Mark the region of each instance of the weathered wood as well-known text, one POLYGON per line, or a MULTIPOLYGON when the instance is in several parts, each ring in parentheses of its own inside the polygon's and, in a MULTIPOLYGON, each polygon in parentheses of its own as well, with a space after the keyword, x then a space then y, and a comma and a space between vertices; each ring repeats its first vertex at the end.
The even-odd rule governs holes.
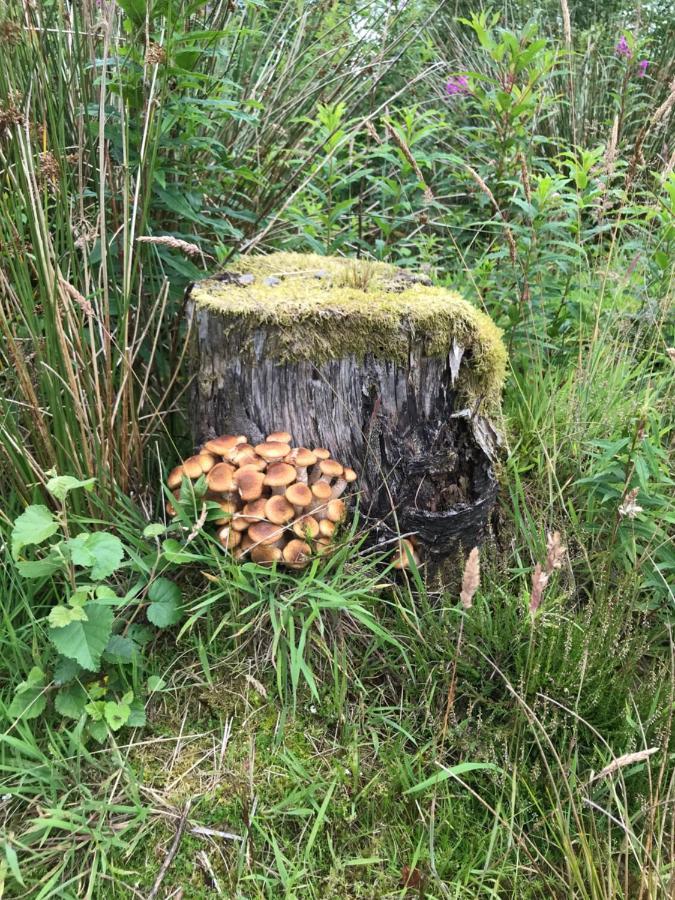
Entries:
POLYGON ((391 267, 379 266, 364 290, 341 282, 346 261, 282 254, 240 262, 242 273, 199 283, 191 291, 190 310, 193 321, 195 381, 190 412, 196 443, 220 433, 242 433, 257 442, 276 429, 290 431, 297 445, 326 447, 359 473, 360 507, 380 538, 413 532, 427 555, 443 557, 461 544, 467 550, 480 543, 498 490, 492 465, 498 436, 491 419, 498 415, 498 399, 505 357, 498 334, 487 318, 450 293, 411 282, 391 267), (386 320, 378 321, 377 305, 387 294, 386 320), (432 309, 438 304, 439 318, 421 313, 422 307, 432 309), (349 327, 354 328, 353 349, 350 353, 349 327), (331 347, 332 333, 341 335, 331 347))

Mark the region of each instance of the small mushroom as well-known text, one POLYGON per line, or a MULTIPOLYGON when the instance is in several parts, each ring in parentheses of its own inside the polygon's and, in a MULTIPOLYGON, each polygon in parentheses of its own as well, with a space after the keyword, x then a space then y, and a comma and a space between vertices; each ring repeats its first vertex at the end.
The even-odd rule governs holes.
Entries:
POLYGON ((172 469, 167 478, 167 485, 170 489, 179 488, 181 484, 184 476, 192 480, 198 479, 203 473, 199 455, 187 458, 182 464, 172 469))
POLYGON ((339 498, 344 492, 348 485, 354 482, 358 478, 356 473, 352 468, 345 467, 342 475, 338 477, 332 486, 332 497, 335 499, 339 498))
POLYGON ((325 448, 314 448, 313 452, 318 459, 327 459, 331 457, 330 451, 325 448))
POLYGON ((179 465, 171 470, 167 478, 167 485, 171 491, 172 490, 180 488, 184 474, 183 467, 179 465))
POLYGON ((295 514, 294 508, 283 495, 274 495, 265 502, 265 515, 268 520, 274 524, 279 525, 284 525, 292 520, 295 514))
POLYGON ((311 504, 314 496, 309 488, 305 483, 297 482, 288 487, 285 492, 285 496, 288 502, 293 505, 296 515, 301 515, 303 510, 311 504))
POLYGON ((231 435, 222 435, 208 441, 203 445, 202 450, 217 456, 228 458, 233 454, 235 449, 238 445, 246 443, 246 437, 242 435, 235 436, 231 435))
POLYGON ((328 518, 323 518, 319 523, 319 528, 321 536, 328 538, 332 538, 334 534, 336 528, 336 524, 328 518))
POLYGON ((326 508, 327 518, 329 521, 336 523, 342 522, 346 516, 346 507, 344 501, 337 499, 331 499, 328 503, 326 508))
POLYGON ((327 514, 326 507, 327 502, 331 499, 331 488, 325 481, 319 481, 312 485, 311 489, 315 499, 314 502, 315 504, 311 511, 314 516, 321 521, 327 514))
POLYGON ((231 525, 234 514, 236 513, 238 508, 236 502, 229 500, 220 500, 218 502, 223 512, 223 516, 215 520, 215 525, 231 525))
POLYGON ((334 478, 342 475, 344 471, 344 467, 337 461, 329 458, 329 459, 319 461, 318 465, 320 472, 319 479, 329 483, 334 478))
POLYGON ((296 471, 294 467, 284 462, 275 462, 268 467, 264 477, 264 484, 271 488, 273 494, 283 494, 288 486, 296 480, 296 471))
POLYGON ((209 490, 222 494, 230 494, 234 492, 237 486, 234 480, 235 468, 230 464, 226 462, 222 462, 215 465, 206 475, 206 479, 209 490))
POLYGON ((251 449, 236 455, 234 461, 240 467, 249 466, 254 466, 259 471, 264 471, 267 465, 266 461, 256 454, 251 447, 251 449))
POLYGON ((320 533, 319 521, 311 515, 305 515, 295 521, 292 527, 295 534, 300 538, 306 541, 309 539, 316 539, 320 533))
POLYGON ((249 537, 257 544, 272 545, 276 545, 280 540, 284 530, 269 522, 262 521, 254 524, 249 527, 248 532, 249 537))
MULTIPOLYGON (((177 510, 171 501, 166 502, 166 511, 168 515, 173 516, 177 515, 177 510)), ((180 489, 177 488, 172 491, 173 496, 177 502, 180 498, 180 489)))
POLYGON ((263 473, 258 471, 254 466, 245 466, 235 471, 233 479, 237 486, 241 498, 245 501, 250 501, 258 499, 262 494, 265 477, 263 473))
POLYGON ((254 447, 255 452, 266 461, 275 461, 280 460, 287 456, 290 452, 290 446, 288 443, 268 441, 263 443, 259 444, 254 447))
POLYGON ((397 569, 402 569, 409 568, 410 565, 406 548, 410 551, 410 554, 416 565, 420 565, 420 560, 413 544, 409 539, 403 538, 399 544, 399 549, 394 557, 393 567, 397 569))
POLYGON ((261 565, 270 565, 282 559, 282 553, 281 548, 259 544, 254 546, 250 550, 250 556, 253 561, 261 565))
POLYGON ((308 483, 307 467, 316 463, 317 459, 316 455, 311 451, 303 447, 292 449, 289 455, 285 458, 285 462, 295 466, 297 474, 297 481, 306 484, 308 483))
POLYGON ((268 442, 276 442, 290 445, 292 438, 291 434, 287 432, 283 431, 278 431, 267 435, 265 440, 268 442))
POLYGON ((287 565, 292 568, 302 568, 308 563, 311 556, 311 547, 305 542, 298 539, 293 539, 283 548, 283 558, 287 565))
POLYGON ((251 525, 264 519, 265 515, 265 511, 266 497, 260 497, 258 499, 245 504, 241 512, 234 516, 232 523, 232 527, 238 531, 245 531, 251 525))
POLYGON ((217 462, 217 458, 209 453, 199 452, 198 457, 200 464, 202 473, 205 474, 209 472, 214 466, 217 462))
POLYGON ((221 544, 228 550, 232 550, 241 542, 242 538, 241 533, 234 531, 228 524, 218 532, 218 538, 221 544))
POLYGON ((319 537, 316 541, 316 552, 321 556, 329 554, 332 552, 333 548, 332 542, 330 538, 323 537, 319 537))

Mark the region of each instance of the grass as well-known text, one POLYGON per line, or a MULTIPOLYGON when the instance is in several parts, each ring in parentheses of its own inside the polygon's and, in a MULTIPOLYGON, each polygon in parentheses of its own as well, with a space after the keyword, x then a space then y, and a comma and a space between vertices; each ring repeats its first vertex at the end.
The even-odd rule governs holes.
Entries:
MULTIPOLYGON (((626 18, 606 10, 608 32, 599 38, 580 7, 572 9, 572 56, 552 5, 541 6, 546 47, 533 47, 535 32, 491 30, 482 43, 456 21, 457 10, 418 2, 393 11, 369 5, 161 3, 146 18, 132 2, 22 4, 8 0, 0 11, 0 284, 0 442, 3 503, 0 512, 0 897, 125 898, 156 896, 264 898, 468 898, 668 900, 675 889, 675 647, 673 639, 673 246, 675 210, 671 119, 663 111, 673 74, 667 29, 635 30, 635 55, 653 60, 648 78, 641 80, 612 49, 626 18), (494 535, 481 550, 481 584, 468 609, 455 590, 428 590, 419 571, 397 575, 365 547, 357 522, 331 560, 296 574, 231 563, 207 537, 166 519, 160 479, 189 445, 184 416, 188 383, 184 286, 250 249, 331 253, 432 270, 438 283, 460 291, 504 329, 510 357, 503 401, 506 442, 494 535), (65 683, 85 690, 92 709, 58 713, 61 680, 48 617, 86 576, 72 564, 59 574, 26 579, 10 552, 12 523, 30 502, 50 505, 62 530, 107 532, 122 543, 125 559, 103 583, 129 654, 65 683), (120 703, 129 690, 144 709, 145 726, 90 729, 97 703, 120 703), (160 577, 181 587, 181 623, 151 630, 148 607, 160 577), (533 106, 521 118, 498 92, 509 57, 529 80, 533 106), (566 549, 561 569, 552 569, 538 609, 531 611, 532 576, 555 530, 566 549), (59 504, 45 488, 54 470, 98 483, 59 504), (27 693, 37 717, 12 713, 17 689, 36 667, 47 676, 27 693), (448 99, 442 86, 448 73, 469 70, 473 93, 448 99), (596 142, 619 114, 613 158, 596 142)), ((529 6, 510 4, 505 27, 529 18, 529 6)), ((376 266, 354 263, 356 280, 376 266)))

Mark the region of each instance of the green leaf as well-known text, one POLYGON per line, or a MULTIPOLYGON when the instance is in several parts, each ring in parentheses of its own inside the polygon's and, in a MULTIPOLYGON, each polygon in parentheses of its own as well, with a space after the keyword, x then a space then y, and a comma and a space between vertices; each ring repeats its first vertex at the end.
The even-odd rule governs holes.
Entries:
POLYGON ((15 880, 23 887, 25 887, 25 883, 22 877, 19 867, 17 853, 7 840, 4 844, 4 851, 7 864, 10 871, 15 880))
POLYGON ((114 732, 126 724, 129 718, 131 711, 129 704, 122 702, 109 701, 105 703, 105 718, 108 724, 114 732))
POLYGON ((162 691, 166 687, 166 683, 162 677, 155 675, 151 675, 147 680, 147 688, 149 692, 153 692, 162 691))
POLYGON ((51 478, 46 485, 46 489, 55 497, 62 502, 71 490, 83 488, 90 493, 96 481, 93 477, 82 481, 72 476, 66 475, 51 478))
POLYGON ((71 659, 75 659, 82 667, 91 671, 97 671, 100 665, 101 656, 107 644, 111 634, 113 621, 113 613, 109 608, 95 602, 89 602, 86 607, 87 621, 75 621, 65 626, 50 629, 49 636, 53 644, 61 654, 71 659))
POLYGON ((45 684, 45 674, 39 667, 33 667, 25 681, 19 684, 8 710, 8 715, 14 719, 21 718, 25 720, 37 718, 44 711, 46 704, 46 697, 44 692, 45 684))
POLYGON ((497 766, 490 763, 464 762, 451 767, 444 767, 433 775, 421 782, 404 791, 404 795, 416 794, 422 792, 428 788, 443 782, 451 778, 467 772, 479 770, 485 770, 499 772, 503 771, 497 766))
POLYGON ((80 665, 74 660, 63 657, 59 657, 54 669, 53 680, 57 685, 61 685, 71 681, 80 673, 81 669, 80 665))
POLYGON ((158 578, 151 585, 148 592, 148 597, 152 601, 148 607, 147 614, 148 620, 161 629, 179 623, 184 615, 181 606, 181 591, 175 583, 165 578, 158 578))
POLYGON ((83 715, 89 699, 86 691, 80 684, 74 684, 63 688, 57 693, 55 700, 55 708, 61 715, 69 718, 78 719, 83 715))
POLYGON ((106 658, 118 663, 128 663, 138 656, 138 648, 134 641, 127 637, 116 634, 112 634, 104 652, 106 658))
POLYGON ((15 520, 11 535, 12 543, 12 556, 16 560, 24 547, 42 543, 58 531, 59 523, 49 509, 43 505, 31 505, 15 520))
POLYGON ((114 573, 120 566, 125 554, 122 542, 114 535, 104 532, 97 532, 90 535, 87 541, 87 546, 94 560, 91 570, 91 577, 96 580, 102 580, 114 573))
POLYGON ((108 732, 105 721, 102 720, 98 721, 90 721, 88 724, 87 729, 89 733, 99 744, 103 744, 107 738, 108 732))
POLYGON ((75 621, 87 621, 87 615, 84 609, 78 606, 74 607, 57 606, 51 610, 48 619, 49 625, 53 628, 61 628, 66 626, 75 621))
POLYGON ((64 560, 61 555, 52 551, 43 560, 27 561, 19 561, 16 565, 18 571, 21 576, 28 579, 37 578, 48 577, 61 569, 64 564, 64 560))
POLYGON ((166 526, 161 523, 152 523, 147 526, 143 531, 143 536, 149 538, 157 537, 162 534, 166 531, 166 526))
POLYGON ((126 724, 130 727, 143 727, 146 723, 146 717, 144 705, 140 700, 134 700, 130 705, 130 713, 126 724))

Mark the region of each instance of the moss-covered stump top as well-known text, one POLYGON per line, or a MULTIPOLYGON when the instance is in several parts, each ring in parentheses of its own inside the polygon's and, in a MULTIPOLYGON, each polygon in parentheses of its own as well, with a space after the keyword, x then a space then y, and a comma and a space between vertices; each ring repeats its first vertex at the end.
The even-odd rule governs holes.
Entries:
POLYGON ((469 369, 460 380, 468 396, 481 396, 488 407, 497 408, 505 375, 506 354, 499 330, 490 318, 452 291, 432 285, 428 277, 411 274, 385 263, 306 254, 278 253, 265 256, 243 257, 224 274, 197 282, 190 293, 196 308, 222 314, 224 331, 236 333, 238 352, 245 356, 251 345, 253 334, 262 327, 274 336, 265 349, 281 362, 309 360, 318 364, 327 360, 368 354, 406 364, 412 341, 427 356, 445 356, 456 344, 463 348, 469 369))

